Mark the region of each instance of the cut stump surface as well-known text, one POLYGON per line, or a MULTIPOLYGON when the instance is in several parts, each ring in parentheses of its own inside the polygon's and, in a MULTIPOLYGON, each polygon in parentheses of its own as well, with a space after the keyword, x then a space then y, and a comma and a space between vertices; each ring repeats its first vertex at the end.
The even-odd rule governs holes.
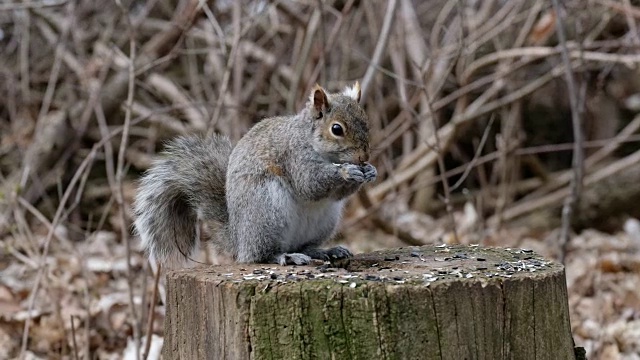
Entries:
POLYGON ((574 359, 574 348, 570 328, 564 267, 528 250, 458 246, 424 246, 403 248, 358 255, 350 260, 328 266, 281 266, 257 264, 241 264, 195 268, 171 272, 167 276, 167 314, 165 320, 164 359, 489 359, 574 359))

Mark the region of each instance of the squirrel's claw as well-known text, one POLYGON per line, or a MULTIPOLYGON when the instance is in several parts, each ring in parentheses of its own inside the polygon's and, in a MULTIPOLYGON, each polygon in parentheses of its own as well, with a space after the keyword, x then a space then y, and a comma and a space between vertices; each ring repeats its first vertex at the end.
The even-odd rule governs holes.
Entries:
POLYGON ((367 163, 361 168, 364 176, 365 182, 374 182, 377 176, 377 170, 372 164, 368 163, 367 163))

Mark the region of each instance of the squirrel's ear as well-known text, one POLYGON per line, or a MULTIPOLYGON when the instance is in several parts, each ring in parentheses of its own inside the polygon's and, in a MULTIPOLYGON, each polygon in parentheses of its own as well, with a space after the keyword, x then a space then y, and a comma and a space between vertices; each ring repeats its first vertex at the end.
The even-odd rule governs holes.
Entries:
POLYGON ((351 98, 358 102, 360 101, 361 93, 360 85, 358 81, 356 81, 354 85, 351 87, 347 87, 343 90, 342 94, 351 98))
POLYGON ((316 84, 313 89, 310 96, 310 101, 313 105, 316 112, 320 113, 329 106, 327 96, 325 91, 320 85, 316 84))

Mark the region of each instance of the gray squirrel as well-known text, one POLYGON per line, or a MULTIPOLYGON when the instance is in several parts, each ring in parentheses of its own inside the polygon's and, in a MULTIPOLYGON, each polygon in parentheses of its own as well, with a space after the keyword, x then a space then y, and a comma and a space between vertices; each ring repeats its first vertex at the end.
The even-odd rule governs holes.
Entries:
POLYGON ((306 265, 313 259, 327 260, 351 257, 353 253, 341 246, 325 249, 318 247, 333 235, 338 225, 346 198, 357 191, 362 184, 376 180, 377 169, 367 162, 370 156, 368 117, 359 104, 360 88, 357 82, 340 93, 330 94, 317 84, 313 89, 307 104, 297 115, 266 118, 256 124, 233 146, 228 137, 217 135, 211 137, 189 136, 178 137, 167 145, 164 157, 156 161, 142 178, 135 201, 135 227, 146 253, 152 261, 173 264, 185 262, 199 246, 199 219, 216 227, 219 233, 214 242, 217 247, 240 263, 276 263, 282 265, 306 265))

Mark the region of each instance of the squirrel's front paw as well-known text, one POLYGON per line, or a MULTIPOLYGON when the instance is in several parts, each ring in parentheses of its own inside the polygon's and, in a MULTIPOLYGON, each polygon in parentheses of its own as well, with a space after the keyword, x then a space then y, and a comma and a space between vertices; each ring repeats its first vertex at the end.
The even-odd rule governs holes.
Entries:
POLYGON ((369 163, 365 163, 365 165, 361 167, 361 171, 362 171, 364 176, 365 182, 374 182, 377 176, 377 170, 373 165, 369 163))
POLYGON ((365 176, 360 166, 354 164, 346 163, 340 165, 340 173, 343 179, 354 182, 361 183, 365 182, 365 176))

